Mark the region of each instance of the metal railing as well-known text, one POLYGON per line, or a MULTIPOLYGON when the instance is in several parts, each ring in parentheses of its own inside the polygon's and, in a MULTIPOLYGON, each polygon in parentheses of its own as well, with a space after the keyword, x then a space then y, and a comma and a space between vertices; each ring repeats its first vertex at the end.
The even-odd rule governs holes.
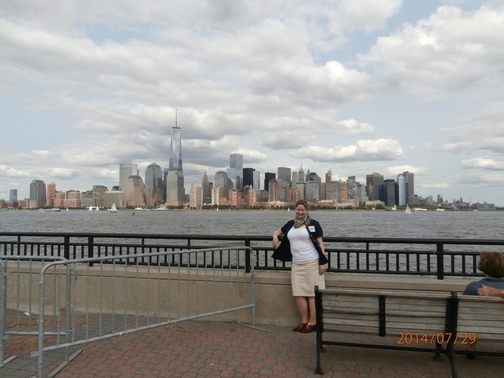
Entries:
MULTIPOLYGON (((473 239, 413 238, 382 238, 336 237, 324 236, 324 242, 329 261, 328 272, 332 272, 434 276, 440 279, 450 276, 481 276, 477 269, 478 255, 483 250, 504 251, 504 240, 473 239)), ((270 270, 289 270, 290 264, 271 259, 272 249, 270 236, 179 235, 137 234, 98 233, 64 233, 0 232, 0 255, 48 256, 72 259, 99 257, 109 257, 133 254, 145 254, 170 251, 189 250, 216 247, 242 246, 251 248, 255 257, 255 269, 270 270)), ((246 253, 233 263, 250 271, 252 266, 250 253, 246 253)), ((217 251, 209 260, 202 263, 211 266, 219 266, 223 256, 217 251)), ((191 267, 195 262, 187 262, 191 267)))
MULTIPOLYGON (((226 248, 187 250, 97 257, 69 260, 64 259, 16 256, 0 256, 0 272, 2 276, 0 323, 0 365, 8 362, 16 356, 10 356, 4 361, 4 342, 9 335, 38 336, 27 342, 27 348, 32 348, 31 357, 37 357, 38 378, 42 378, 44 369, 49 368, 44 362, 44 355, 49 351, 64 350, 64 362, 69 362, 79 351, 69 355, 70 349, 86 343, 194 319, 250 309, 251 313, 251 326, 255 327, 254 263, 250 274, 236 263, 245 253, 248 247, 230 247, 226 248), (222 257, 218 265, 208 266, 207 261, 215 261, 214 252, 222 257)), ((53 376, 60 366, 48 376, 53 376)))

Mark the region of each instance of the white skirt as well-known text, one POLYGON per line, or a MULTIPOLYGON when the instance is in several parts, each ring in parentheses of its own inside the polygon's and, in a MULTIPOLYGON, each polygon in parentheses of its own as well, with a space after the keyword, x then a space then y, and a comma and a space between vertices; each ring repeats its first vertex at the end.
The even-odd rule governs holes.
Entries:
POLYGON ((325 282, 324 275, 319 275, 319 259, 304 262, 292 263, 291 274, 291 283, 293 296, 310 297, 314 297, 314 287, 317 286, 321 289, 325 289, 325 282))

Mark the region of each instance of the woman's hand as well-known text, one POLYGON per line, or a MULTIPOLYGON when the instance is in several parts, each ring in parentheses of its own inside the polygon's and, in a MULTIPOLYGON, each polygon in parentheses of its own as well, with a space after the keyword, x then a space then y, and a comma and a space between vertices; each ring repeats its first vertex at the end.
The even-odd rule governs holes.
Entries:
POLYGON ((487 296, 491 296, 504 297, 504 290, 502 290, 482 285, 482 287, 478 289, 478 295, 487 296))
POLYGON ((319 265, 319 274, 322 275, 326 272, 327 268, 327 266, 325 265, 319 265))
POLYGON ((277 249, 280 244, 279 235, 281 235, 282 234, 280 230, 276 230, 273 234, 272 243, 272 247, 275 249, 277 249))
POLYGON ((278 249, 277 248, 280 243, 279 240, 277 236, 273 236, 272 245, 274 249, 278 249))

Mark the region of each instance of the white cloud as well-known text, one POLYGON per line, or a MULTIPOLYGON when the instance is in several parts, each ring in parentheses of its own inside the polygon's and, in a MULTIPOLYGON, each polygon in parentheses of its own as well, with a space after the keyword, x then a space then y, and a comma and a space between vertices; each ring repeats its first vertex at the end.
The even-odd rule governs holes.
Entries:
POLYGON ((479 168, 489 170, 504 170, 504 159, 501 157, 497 159, 493 158, 479 157, 475 158, 462 161, 462 166, 465 168, 479 168))
POLYGON ((402 166, 398 166, 388 167, 385 172, 385 175, 394 177, 404 172, 409 172, 414 173, 415 176, 425 176, 427 173, 428 169, 425 167, 414 166, 406 165, 400 165, 402 166))
POLYGON ((38 178, 42 177, 39 175, 35 175, 31 172, 27 170, 19 170, 12 167, 7 166, 3 165, 0 165, 0 176, 12 177, 21 178, 30 178, 34 177, 38 178))
POLYGON ((355 145, 341 146, 337 146, 333 148, 318 147, 312 146, 304 147, 291 153, 291 156, 295 156, 303 158, 308 158, 314 161, 321 162, 356 161, 377 161, 397 160, 403 156, 403 151, 398 141, 387 139, 380 139, 376 140, 363 140, 357 141, 355 145))
POLYGON ((371 134, 374 132, 375 128, 371 125, 365 122, 361 123, 354 119, 350 119, 339 121, 332 121, 332 119, 328 117, 315 116, 313 119, 323 124, 329 125, 336 134, 353 135, 367 134, 371 134))
POLYGON ((474 89, 485 85, 494 85, 504 81, 504 69, 501 63, 504 59, 504 6, 493 8, 484 5, 476 11, 465 12, 456 7, 444 6, 438 8, 436 12, 427 19, 419 20, 415 25, 407 24, 393 34, 379 38, 368 54, 360 54, 361 63, 365 65, 372 64, 387 86, 395 90, 406 90, 416 93, 422 93, 431 97, 437 92, 455 92, 474 89))

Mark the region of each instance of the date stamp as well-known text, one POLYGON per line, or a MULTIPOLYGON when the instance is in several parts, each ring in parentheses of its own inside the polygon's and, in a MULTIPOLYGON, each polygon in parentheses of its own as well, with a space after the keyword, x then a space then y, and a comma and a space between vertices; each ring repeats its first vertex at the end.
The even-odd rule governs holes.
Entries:
POLYGON ((426 333, 410 333, 412 332, 402 333, 401 332, 397 334, 399 338, 396 344, 436 344, 447 344, 451 342, 455 345, 458 343, 460 344, 467 345, 476 343, 477 339, 477 335, 474 333, 467 333, 461 332, 453 333, 433 332, 432 334, 426 333))

